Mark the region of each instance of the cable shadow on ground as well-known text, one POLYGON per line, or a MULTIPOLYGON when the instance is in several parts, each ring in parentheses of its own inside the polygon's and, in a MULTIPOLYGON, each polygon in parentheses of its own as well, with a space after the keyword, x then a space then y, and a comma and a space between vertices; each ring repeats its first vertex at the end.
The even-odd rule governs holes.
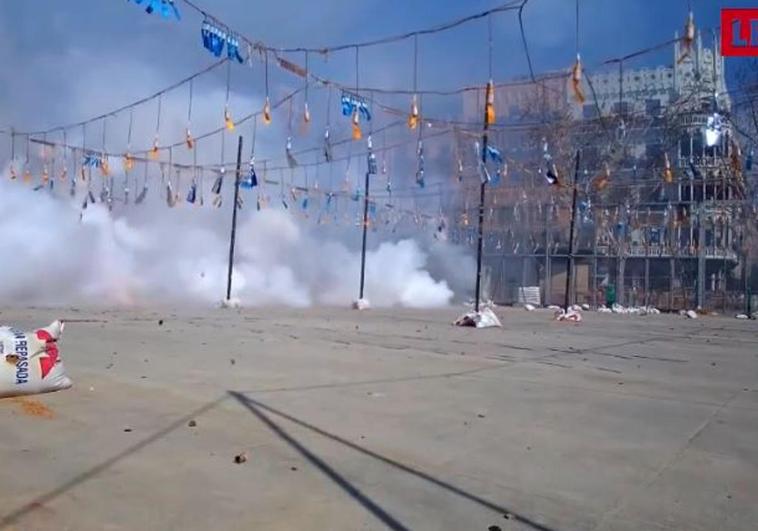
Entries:
POLYGON ((243 406, 251 412, 273 432, 293 448, 331 480, 390 529, 401 531, 409 531, 409 529, 336 471, 330 466, 262 412, 263 407, 259 408, 260 404, 237 392, 229 391, 229 395, 235 399, 243 406))
POLYGON ((124 459, 134 454, 179 428, 183 426, 190 420, 214 408, 228 398, 225 394, 180 418, 163 429, 129 447, 112 457, 87 470, 56 488, 46 492, 6 515, 0 517, 0 530, 15 523, 22 518, 40 508, 45 504, 62 495, 68 491, 98 475, 124 459))
POLYGON ((393 527, 379 515, 387 514, 369 499, 371 506, 367 506, 362 499, 356 498, 348 487, 366 497, 353 486, 347 482, 332 469, 275 423, 262 412, 266 411, 280 417, 351 449, 432 484, 440 488, 502 515, 509 514, 510 518, 537 531, 558 531, 558 530, 539 523, 506 507, 502 506, 464 490, 452 484, 407 465, 361 446, 309 423, 253 399, 235 391, 227 391, 231 396, 263 422, 272 430, 341 487, 384 522, 392 529, 407 529, 403 527, 393 527), (378 514, 372 510, 372 506, 378 508, 382 513, 378 514))

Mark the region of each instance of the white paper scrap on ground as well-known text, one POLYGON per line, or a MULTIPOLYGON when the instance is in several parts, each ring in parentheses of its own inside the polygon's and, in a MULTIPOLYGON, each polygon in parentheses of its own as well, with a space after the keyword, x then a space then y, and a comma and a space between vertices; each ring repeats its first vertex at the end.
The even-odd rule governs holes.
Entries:
POLYGON ((64 366, 56 343, 61 336, 64 326, 62 322, 56 321, 48 326, 28 333, 9 327, 0 327, 0 398, 52 392, 70 388, 73 382, 66 376, 64 366))
POLYGON ((368 300, 369 299, 362 298, 353 302, 352 307, 353 309, 360 310, 370 309, 370 304, 368 300))
POLYGON ((478 312, 469 312, 458 318, 454 323, 457 326, 461 326, 481 328, 494 327, 500 327, 502 326, 498 318, 492 310, 491 308, 485 308, 478 312))

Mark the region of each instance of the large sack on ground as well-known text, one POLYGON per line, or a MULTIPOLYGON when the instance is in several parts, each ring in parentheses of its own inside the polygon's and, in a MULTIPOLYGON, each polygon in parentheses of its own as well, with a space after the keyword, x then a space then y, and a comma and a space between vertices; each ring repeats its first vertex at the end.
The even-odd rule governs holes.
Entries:
POLYGON ((64 366, 59 353, 57 342, 61 335, 64 325, 58 320, 47 327, 26 333, 10 327, 0 327, 0 398, 58 391, 72 387, 72 382, 65 374, 64 366))

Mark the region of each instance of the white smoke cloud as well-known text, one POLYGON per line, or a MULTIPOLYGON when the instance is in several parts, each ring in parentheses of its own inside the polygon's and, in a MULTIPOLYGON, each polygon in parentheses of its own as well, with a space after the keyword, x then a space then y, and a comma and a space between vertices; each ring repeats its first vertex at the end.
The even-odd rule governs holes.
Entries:
MULTIPOLYGON (((161 302, 215 304, 225 295, 228 249, 228 202, 221 211, 207 205, 201 209, 185 203, 171 211, 159 199, 161 195, 152 189, 153 203, 111 213, 100 204, 89 205, 81 217, 81 198, 69 200, 8 180, 6 171, 0 183, 0 227, 5 255, 0 287, 0 297, 5 305, 53 304, 78 304, 128 305, 161 302)), ((258 211, 247 208, 241 211, 237 235, 233 295, 241 299, 244 305, 287 305, 300 307, 312 305, 348 305, 358 294, 361 253, 334 237, 327 238, 319 228, 300 221, 289 211, 269 208, 258 211)), ((461 285, 457 272, 472 271, 473 259, 438 241, 431 251, 436 263, 429 268, 429 255, 415 240, 384 241, 367 252, 366 295, 375 306, 437 307, 451 303, 455 294, 451 286, 461 285), (460 268, 449 268, 450 257, 454 257, 460 268)), ((376 241, 380 233, 371 233, 371 241, 376 241)))

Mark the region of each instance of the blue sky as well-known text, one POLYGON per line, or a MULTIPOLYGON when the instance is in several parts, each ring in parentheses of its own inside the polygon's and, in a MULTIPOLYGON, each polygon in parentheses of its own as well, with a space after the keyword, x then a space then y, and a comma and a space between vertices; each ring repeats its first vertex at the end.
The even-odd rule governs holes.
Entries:
MULTIPOLYGON (((5 38, 0 53, 0 125, 24 129, 46 127, 95 115, 150 93, 211 63, 213 58, 200 46, 200 19, 178 0, 184 18, 180 23, 146 15, 141 7, 129 1, 77 0, 7 0, 0 4, 0 32, 5 38)), ((359 41, 424 28, 501 4, 492 0, 433 1, 429 0, 289 0, 267 3, 237 0, 196 0, 201 5, 253 39, 277 46, 319 46, 359 41)), ((688 7, 688 0, 580 0, 580 46, 586 65, 670 39, 683 26, 688 7)), ((482 82, 487 79, 486 21, 478 21, 441 35, 420 39, 419 87, 447 89, 482 82)), ((530 0, 525 10, 525 26, 536 72, 565 68, 574 56, 574 0, 530 0)), ((361 51, 361 80, 376 86, 409 88, 412 84, 412 41, 361 51)), ((494 19, 494 78, 502 79, 526 74, 527 69, 515 12, 498 14, 494 19)), ((238 67, 232 73, 232 90, 238 107, 256 107, 262 95, 262 69, 238 67)), ((215 120, 226 77, 221 69, 197 85, 197 121, 215 120)), ((310 60, 313 69, 350 83, 355 78, 353 51, 310 60)), ((752 0, 691 0, 699 28, 717 27, 720 7, 751 6, 752 0)), ((272 70, 272 91, 278 93, 294 86, 297 81, 272 70)), ((184 95, 175 95, 163 112, 174 113, 177 124, 186 106, 184 95)), ((145 109, 138 120, 146 132, 155 109, 145 109)), ((671 62, 671 50, 642 61, 671 62)), ((460 107, 460 100, 443 102, 452 114, 460 107)))

